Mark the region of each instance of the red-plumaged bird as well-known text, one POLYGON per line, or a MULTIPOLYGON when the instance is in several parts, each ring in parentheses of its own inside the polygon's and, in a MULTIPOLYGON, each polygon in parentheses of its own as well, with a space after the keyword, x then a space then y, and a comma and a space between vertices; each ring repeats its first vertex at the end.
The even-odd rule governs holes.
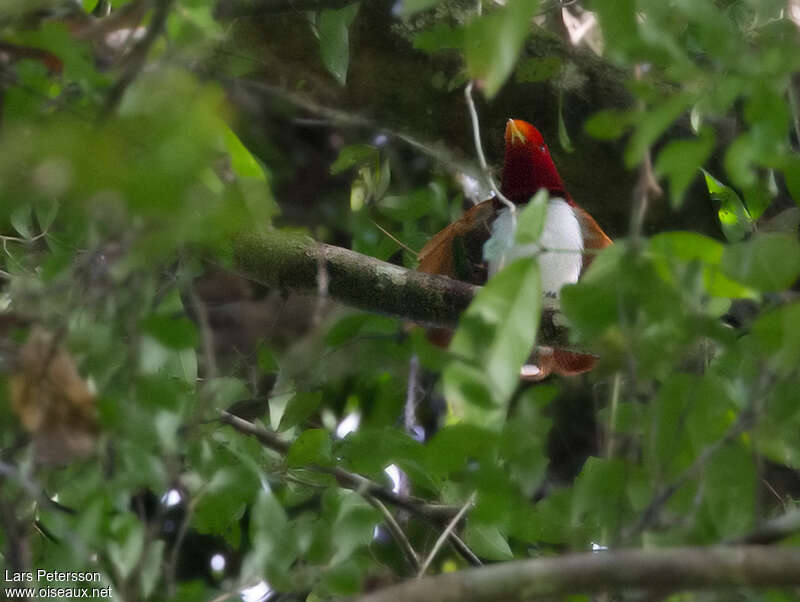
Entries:
MULTIPOLYGON (((592 252, 611 245, 611 240, 592 217, 575 202, 567 191, 541 134, 533 125, 521 120, 509 119, 505 131, 505 154, 501 187, 501 193, 516 205, 524 205, 541 189, 547 190, 550 197, 539 245, 549 250, 538 255, 543 292, 546 298, 557 299, 562 286, 576 282, 594 258, 592 252)), ((444 275, 481 285, 501 267, 488 249, 498 244, 510 249, 507 238, 514 236, 513 219, 509 208, 498 199, 490 199, 472 207, 461 218, 438 233, 428 242, 419 254, 419 271, 444 275)), ((574 375, 591 370, 597 359, 593 356, 539 346, 529 364, 523 368, 523 377, 539 380, 551 374, 574 375)), ((521 255, 512 248, 505 259, 513 259, 521 255)), ((433 338, 443 343, 442 332, 433 338)))

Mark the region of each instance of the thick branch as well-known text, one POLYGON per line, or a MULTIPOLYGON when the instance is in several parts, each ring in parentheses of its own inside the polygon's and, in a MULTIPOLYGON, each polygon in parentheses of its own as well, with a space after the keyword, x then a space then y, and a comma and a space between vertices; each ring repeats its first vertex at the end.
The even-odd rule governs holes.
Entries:
MULTIPOLYGON (((326 270, 328 281, 327 286, 328 294, 342 303, 368 311, 408 320, 428 326, 452 328, 457 324, 460 315, 467 307, 479 288, 467 283, 446 277, 426 274, 394 265, 339 247, 318 243, 307 237, 277 232, 265 234, 252 233, 239 236, 234 243, 234 260, 237 268, 244 276, 266 285, 300 291, 316 292, 320 269, 326 270)), ((567 329, 553 324, 554 311, 544 310, 542 316, 538 342, 543 345, 568 347, 567 329)))
POLYGON ((360 597, 357 602, 440 602, 469 600, 473 602, 504 600, 533 600, 578 593, 589 593, 623 589, 655 591, 669 591, 734 587, 763 587, 800 586, 800 548, 769 548, 758 546, 719 547, 706 548, 669 548, 657 550, 627 550, 567 555, 562 557, 517 561, 466 570, 406 582, 360 597))

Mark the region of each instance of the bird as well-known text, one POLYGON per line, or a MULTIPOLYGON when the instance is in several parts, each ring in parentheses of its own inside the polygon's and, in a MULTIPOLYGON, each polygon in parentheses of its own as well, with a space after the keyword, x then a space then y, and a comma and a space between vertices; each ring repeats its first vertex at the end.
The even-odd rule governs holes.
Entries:
MULTIPOLYGON (((526 205, 539 190, 547 190, 549 197, 543 229, 538 244, 540 251, 537 255, 545 300, 557 304, 562 286, 575 283, 590 265, 597 251, 611 245, 612 241, 591 215, 577 204, 567 190, 542 135, 534 125, 520 119, 508 119, 505 130, 505 157, 502 171, 500 191, 506 200, 519 207, 526 205)), ((482 286, 502 266, 501 259, 509 260, 531 253, 531 246, 513 248, 514 216, 506 201, 494 197, 473 206, 460 218, 433 236, 419 253, 418 271, 448 276, 482 286), (499 246, 509 250, 502 259, 490 250, 499 246)), ((577 353, 557 348, 538 347, 521 371, 522 379, 538 381, 552 374, 570 377, 593 369, 597 358, 593 355, 577 353)), ((451 333, 439 329, 430 333, 431 340, 440 345, 447 345, 451 333)))

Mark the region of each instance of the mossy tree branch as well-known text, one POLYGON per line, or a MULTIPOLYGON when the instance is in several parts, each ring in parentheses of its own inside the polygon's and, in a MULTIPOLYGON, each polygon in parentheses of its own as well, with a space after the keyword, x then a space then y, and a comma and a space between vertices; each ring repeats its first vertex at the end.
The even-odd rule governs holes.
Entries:
POLYGON ((443 602, 468 600, 472 602, 552 599, 571 594, 597 593, 622 589, 634 589, 664 594, 691 589, 713 589, 743 587, 800 587, 800 549, 757 546, 718 546, 707 548, 669 548, 657 550, 625 550, 578 554, 510 562, 407 581, 360 597, 357 602, 385 602, 401 600, 405 602, 443 602))
MULTIPOLYGON (((234 242, 234 261, 236 269, 245 277, 268 286, 319 294, 321 278, 325 283, 324 293, 342 303, 364 310, 418 323, 426 326, 452 328, 457 325, 459 317, 480 288, 448 277, 426 274, 391 264, 342 248, 317 242, 306 236, 273 231, 268 233, 248 233, 239 235, 234 242)), ((567 346, 567 328, 554 324, 554 310, 544 310, 541 321, 539 343, 545 345, 567 346)))

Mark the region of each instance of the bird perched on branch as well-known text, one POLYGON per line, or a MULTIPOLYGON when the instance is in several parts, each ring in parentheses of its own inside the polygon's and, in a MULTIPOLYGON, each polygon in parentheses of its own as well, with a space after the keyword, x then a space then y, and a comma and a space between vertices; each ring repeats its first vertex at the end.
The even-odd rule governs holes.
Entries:
MULTIPOLYGON (((567 284, 575 283, 592 261, 594 252, 611 244, 611 240, 592 217, 574 201, 566 189, 541 134, 533 125, 521 120, 509 119, 505 131, 505 156, 502 176, 501 193, 516 206, 524 206, 541 189, 547 190, 550 197, 539 245, 538 259, 544 295, 548 298, 558 299, 561 288, 567 284)), ((501 267, 488 249, 499 244, 510 249, 509 257, 520 257, 524 251, 513 248, 514 218, 509 207, 497 197, 470 208, 461 218, 438 233, 428 242, 419 254, 419 271, 444 275, 481 285, 501 267)), ((523 368, 523 378, 541 380, 550 374, 573 375, 588 371, 595 365, 595 356, 539 346, 535 351, 529 364, 523 368)), ((437 342, 446 343, 450 337, 438 331, 433 337, 437 342)))

